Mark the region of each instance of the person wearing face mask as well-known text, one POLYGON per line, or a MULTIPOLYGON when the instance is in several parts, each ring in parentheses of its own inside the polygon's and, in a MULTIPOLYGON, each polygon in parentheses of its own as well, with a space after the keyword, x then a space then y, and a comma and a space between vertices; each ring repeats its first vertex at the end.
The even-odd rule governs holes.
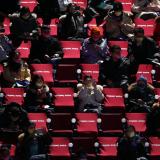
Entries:
POLYGON ((103 88, 102 86, 98 85, 97 86, 94 80, 93 80, 91 76, 86 76, 85 75, 83 84, 79 84, 77 85, 78 91, 77 95, 78 101, 78 112, 94 112, 101 113, 102 108, 101 107, 101 103, 104 98, 104 96, 102 92, 103 88))
POLYGON ((139 64, 149 64, 150 62, 150 61, 146 59, 149 58, 153 59, 155 54, 159 53, 159 48, 157 46, 155 41, 151 38, 144 35, 144 29, 142 28, 136 28, 134 32, 134 39, 129 41, 128 52, 128 58, 130 59, 131 65, 131 74, 135 74, 137 71, 139 64))
POLYGON ((73 40, 82 40, 86 35, 84 27, 84 18, 82 13, 80 7, 72 3, 69 3, 67 7, 67 11, 65 15, 63 15, 59 18, 58 31, 58 38, 66 40, 66 39, 73 40))
POLYGON ((18 143, 16 147, 16 160, 35 160, 39 158, 39 160, 46 160, 46 153, 48 148, 46 147, 51 143, 51 139, 49 135, 43 130, 38 130, 37 131, 36 126, 33 122, 29 122, 28 126, 27 127, 26 131, 18 136, 18 143))
POLYGON ((145 142, 147 142, 147 140, 143 137, 142 137, 137 134, 136 135, 136 131, 134 127, 135 126, 128 126, 125 131, 124 134, 125 135, 118 140, 118 145, 117 149, 118 153, 117 152, 118 160, 137 160, 137 158, 143 157, 143 159, 146 159, 147 157, 147 149, 145 147, 145 142))
POLYGON ((100 31, 101 30, 97 27, 93 27, 91 30, 91 37, 88 38, 84 40, 83 45, 82 43, 81 59, 81 63, 92 64, 98 63, 98 62, 103 60, 107 57, 108 53, 108 51, 107 40, 102 38, 100 31))
POLYGON ((124 90, 128 85, 128 59, 121 56, 121 48, 118 46, 114 45, 110 47, 110 55, 112 56, 107 57, 105 61, 100 65, 100 76, 99 78, 102 85, 107 85, 109 87, 123 87, 124 90))
POLYGON ((137 81, 137 82, 132 84, 128 87, 129 99, 129 105, 128 110, 131 111, 140 111, 146 108, 146 111, 150 111, 151 110, 151 106, 153 105, 155 97, 154 91, 154 87, 151 84, 147 83, 147 79, 145 77, 141 76, 137 81), (136 104, 137 102, 137 106, 136 104))
POLYGON ((123 11, 123 6, 121 2, 115 2, 113 6, 113 10, 108 13, 108 14, 104 19, 106 22, 103 27, 104 27, 104 32, 106 37, 110 40, 125 40, 133 34, 134 29, 135 25, 132 20, 129 14, 124 12, 123 11))
POLYGON ((50 105, 51 103, 51 98, 49 92, 49 88, 45 83, 43 77, 40 75, 33 75, 31 83, 26 93, 25 102, 25 109, 29 112, 35 112, 42 111, 43 104, 44 105, 50 105))
POLYGON ((43 25, 41 28, 41 32, 37 39, 36 40, 32 40, 31 47, 30 51, 29 62, 32 63, 36 60, 37 60, 41 63, 52 63, 52 60, 56 58, 60 60, 63 56, 63 52, 61 47, 59 41, 50 34, 50 27, 46 25, 43 25))
POLYGON ((20 13, 15 13, 11 15, 9 15, 11 21, 11 25, 12 24, 10 28, 11 34, 11 38, 13 42, 14 47, 16 47, 16 48, 20 45, 22 41, 28 39, 26 38, 30 37, 30 33, 37 32, 38 32, 38 26, 36 20, 36 16, 35 14, 31 14, 30 9, 26 7, 22 7, 20 11, 20 13))

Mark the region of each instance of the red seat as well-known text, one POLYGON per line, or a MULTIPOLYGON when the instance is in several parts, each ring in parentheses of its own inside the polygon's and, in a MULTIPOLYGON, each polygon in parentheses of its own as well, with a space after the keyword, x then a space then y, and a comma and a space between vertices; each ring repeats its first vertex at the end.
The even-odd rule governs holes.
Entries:
POLYGON ((74 84, 78 82, 77 79, 77 75, 76 71, 77 69, 76 65, 72 64, 59 64, 58 67, 57 72, 56 79, 58 83, 64 83, 62 84, 69 83, 74 83, 74 84))
POLYGON ((23 6, 28 7, 29 8, 32 13, 33 11, 37 4, 38 4, 36 0, 20 0, 20 5, 23 6))
POLYGON ((104 88, 103 92, 105 96, 104 105, 104 110, 111 112, 120 112, 124 111, 125 107, 124 99, 123 94, 123 92, 121 88, 104 88))
POLYGON ((36 129, 43 129, 47 131, 48 131, 46 124, 47 122, 47 117, 45 113, 28 113, 28 117, 30 121, 36 124, 36 129))
POLYGON ((2 88, 2 92, 4 93, 5 99, 4 103, 7 104, 12 103, 10 102, 15 102, 21 105, 23 104, 24 100, 24 89, 22 88, 2 88))
POLYGON ((99 74, 99 64, 81 64, 82 70, 82 79, 87 75, 91 75, 93 79, 97 82, 98 82, 99 74))
POLYGON ((79 6, 80 6, 80 7, 85 9, 87 6, 87 0, 72 0, 72 4, 73 3, 79 6))
POLYGON ((97 122, 97 118, 98 118, 96 113, 76 113, 77 125, 77 133, 81 135, 91 134, 96 135, 98 133, 97 122))
POLYGON ((53 83, 54 82, 53 75, 53 68, 52 64, 32 64, 31 67, 33 71, 33 74, 39 74, 43 77, 45 82, 49 83, 53 83))
POLYGON ((129 125, 133 125, 135 128, 137 132, 142 132, 143 134, 146 130, 147 129, 146 124, 146 120, 147 116, 146 113, 126 113, 127 124, 129 125))
POLYGON ((114 134, 119 133, 123 133, 123 129, 122 122, 121 122, 123 117, 121 113, 110 113, 106 114, 102 114, 101 117, 102 121, 101 123, 101 127, 102 133, 106 134, 104 133, 114 134))
POLYGON ((128 55, 128 41, 109 41, 109 44, 110 46, 117 45, 121 47, 121 54, 124 58, 125 57, 128 55))
POLYGON ((20 53, 20 57, 24 59, 28 59, 30 52, 31 43, 29 42, 26 43, 22 42, 21 44, 17 49, 17 51, 21 52, 20 53))
POLYGON ((109 159, 107 160, 112 160, 117 158, 117 143, 118 137, 99 137, 97 138, 100 145, 100 153, 98 154, 99 156, 99 160, 105 160, 109 159))
POLYGON ((10 34, 10 19, 9 18, 5 18, 4 22, 3 23, 5 31, 5 34, 8 35, 10 34))
POLYGON ((152 74, 151 73, 152 69, 152 65, 150 65, 140 64, 137 72, 136 77, 137 79, 141 76, 143 75, 146 79, 147 77, 147 82, 150 83, 152 83, 152 74))
MULTIPOLYGON (((90 32, 93 27, 97 27, 96 19, 94 17, 87 25, 89 29, 88 31, 88 35, 90 35, 90 32)), ((102 24, 98 26, 100 30, 101 35, 103 35, 103 22, 102 24)))
POLYGON ((154 31, 154 27, 155 21, 154 19, 150 19, 145 21, 145 20, 138 18, 137 18, 134 20, 136 27, 140 27, 144 29, 146 37, 147 36, 153 36, 154 31))
POLYGON ((132 0, 116 0, 117 2, 121 2, 122 3, 124 12, 131 12, 132 2, 132 0))
POLYGON ((3 69, 4 71, 3 66, 3 65, 0 64, 0 74, 3 73, 3 69))
POLYGON ((87 155, 87 158, 92 159, 90 158, 94 158, 96 157, 95 153, 94 144, 96 141, 96 139, 92 137, 77 137, 73 138, 73 149, 75 154, 76 152, 76 154, 80 152, 80 151, 84 151, 87 155))
POLYGON ((74 100, 73 96, 74 92, 72 88, 53 88, 51 89, 55 98, 54 97, 53 103, 56 108, 57 111, 61 111, 62 112, 74 110, 74 100))
POLYGON ((50 129, 51 127, 51 132, 55 135, 66 135, 64 136, 68 135, 71 135, 73 133, 72 129, 72 125, 71 121, 72 117, 70 113, 53 113, 51 116, 52 121, 51 122, 50 129))
POLYGON ((151 144, 151 148, 150 159, 153 160, 159 160, 160 154, 160 138, 158 137, 150 137, 149 139, 151 143, 149 144, 151 144))
POLYGON ((74 62, 75 63, 79 61, 80 57, 80 51, 81 45, 80 41, 62 41, 60 42, 63 49, 63 54, 64 52, 63 58, 63 62, 66 63, 70 62, 70 63, 74 62))
POLYGON ((52 137, 52 143, 49 147, 49 152, 48 156, 49 155, 51 160, 70 160, 70 153, 68 145, 70 142, 70 140, 68 138, 64 137, 52 137))
POLYGON ((56 36, 57 36, 57 24, 56 19, 52 19, 51 22, 50 26, 51 30, 51 35, 56 36))

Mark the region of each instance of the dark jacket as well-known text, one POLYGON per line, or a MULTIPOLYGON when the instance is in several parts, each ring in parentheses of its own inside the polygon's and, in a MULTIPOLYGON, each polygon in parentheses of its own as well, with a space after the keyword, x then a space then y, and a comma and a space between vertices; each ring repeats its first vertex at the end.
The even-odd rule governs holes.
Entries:
POLYGON ((129 42, 128 52, 128 56, 129 58, 132 54, 133 55, 135 59, 135 63, 138 64, 147 64, 150 62, 146 59, 149 58, 153 58, 154 54, 158 52, 159 52, 159 51, 154 40, 150 38, 146 37, 145 37, 143 41, 141 46, 137 46, 135 41, 133 41, 129 42))
POLYGON ((100 69, 100 80, 102 84, 107 84, 107 82, 108 80, 112 82, 111 86, 118 87, 120 87, 123 83, 127 83, 128 79, 128 60, 127 58, 123 58, 119 59, 119 61, 118 62, 114 62, 112 58, 110 57, 109 57, 104 61, 105 62, 101 64, 100 69))

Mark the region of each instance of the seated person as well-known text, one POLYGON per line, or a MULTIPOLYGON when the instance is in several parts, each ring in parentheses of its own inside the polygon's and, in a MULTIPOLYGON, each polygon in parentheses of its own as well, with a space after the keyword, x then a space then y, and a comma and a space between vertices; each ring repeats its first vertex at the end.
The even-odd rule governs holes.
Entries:
POLYGON ((27 64, 21 60, 19 52, 12 52, 10 55, 7 65, 7 66, 4 67, 4 70, 2 76, 2 80, 1 85, 5 87, 27 87, 29 85, 31 78, 30 69, 29 69, 27 64))
POLYGON ((109 87, 127 87, 128 83, 128 59, 126 58, 121 57, 121 48, 118 46, 115 45, 110 47, 110 54, 111 56, 107 58, 106 59, 100 66, 100 80, 101 84, 106 85, 109 87))
POLYGON ((136 83, 131 84, 128 88, 129 98, 129 102, 130 104, 128 109, 130 110, 128 111, 133 111, 133 112, 137 111, 142 112, 140 111, 144 112, 143 111, 149 112, 153 103, 154 103, 155 96, 154 91, 154 87, 148 83, 147 84, 147 79, 145 77, 141 76, 137 81, 136 83))
MULTIPOLYGON (((43 130, 36 130, 35 125, 34 123, 30 122, 27 127, 26 131, 18 136, 18 142, 16 150, 16 160, 32 160, 34 156, 36 156, 41 155, 41 157, 44 157, 45 154, 47 154, 47 145, 48 147, 50 143, 51 145, 51 139, 47 133, 43 130), (42 155, 43 154, 43 156, 42 155)), ((39 159, 42 160, 42 159, 43 158, 39 159)))
POLYGON ((113 6, 113 11, 109 12, 109 13, 105 18, 106 24, 105 22, 104 28, 104 32, 106 37, 110 40, 124 40, 129 38, 133 33, 135 25, 132 20, 129 14, 124 12, 123 9, 122 3, 118 2, 115 2, 113 6))
POLYGON ((103 88, 102 86, 96 85, 95 81, 93 80, 91 76, 86 76, 84 79, 84 80, 83 84, 79 84, 78 87, 78 91, 77 96, 79 104, 78 102, 79 109, 77 110, 80 112, 94 112, 101 113, 101 103, 104 98, 104 96, 102 92, 103 88))
POLYGON ((93 29, 92 27, 91 33, 91 37, 88 38, 84 40, 83 45, 82 43, 81 59, 81 63, 94 64, 99 62, 100 61, 105 59, 108 53, 108 51, 107 40, 102 38, 101 34, 100 33, 100 29, 98 27, 94 27, 93 29))
POLYGON ((145 147, 145 142, 147 142, 145 138, 142 137, 137 134, 136 135, 136 131, 134 127, 132 126, 128 126, 126 130, 125 131, 124 136, 119 139, 118 142, 118 146, 117 150, 118 150, 117 156, 118 154, 118 159, 121 160, 137 160, 137 158, 144 157, 144 158, 147 157, 147 149, 145 147))
POLYGON ((157 46, 155 41, 151 38, 145 36, 144 33, 144 29, 142 28, 136 28, 134 32, 134 39, 129 42, 128 53, 128 58, 130 59, 131 65, 132 74, 136 74, 136 73, 138 69, 139 64, 148 64, 150 61, 146 58, 150 58, 152 59, 156 53, 159 53, 159 48, 157 46))
POLYGON ((2 132, 13 131, 24 131, 26 128, 29 122, 29 121, 26 111, 22 109, 22 107, 18 104, 14 102, 13 102, 9 104, 8 104, 3 112, 2 114, 1 112, 0 119, 0 129, 2 132))
POLYGON ((151 136, 159 136, 160 134, 160 124, 156 122, 159 122, 160 120, 160 100, 159 98, 157 103, 156 101, 152 106, 152 109, 150 113, 148 113, 147 120, 147 127, 148 135, 151 136))
POLYGON ((10 146, 6 145, 2 145, 0 148, 0 160, 13 160, 13 159, 10 154, 10 146))
POLYGON ((11 35, 14 46, 17 47, 21 44, 22 40, 26 40, 26 39, 30 38, 30 33, 33 33, 38 31, 38 26, 36 20, 36 16, 30 12, 29 8, 25 7, 22 7, 20 11, 20 13, 16 13, 12 15, 10 15, 11 22, 12 24, 10 29, 11 31, 11 35))
POLYGON ((35 60, 37 60, 41 63, 45 63, 52 62, 54 63, 54 59, 57 58, 61 59, 63 55, 63 52, 61 47, 60 44, 57 39, 50 35, 50 27, 43 25, 41 28, 41 32, 37 39, 32 41, 31 46, 29 60, 32 64, 35 60))
POLYGON ((155 21, 154 33, 154 37, 153 35, 155 41, 158 42, 160 41, 160 17, 157 17, 155 21))
POLYGON ((74 4, 70 3, 67 7, 67 11, 65 15, 63 15, 59 18, 58 33, 59 38, 64 39, 68 39, 73 40, 78 39, 76 40, 80 39, 83 39, 85 37, 84 24, 84 18, 82 14, 79 9, 79 7, 74 4))
POLYGON ((160 1, 158 0, 135 0, 132 7, 132 11, 135 15, 137 18, 141 18, 145 20, 152 19, 153 19, 158 16, 158 15, 160 11, 160 1))
POLYGON ((0 26, 0 63, 2 63, 6 61, 9 55, 9 54, 13 49, 12 43, 9 39, 5 34, 5 32, 4 34, 5 30, 3 26, 0 26))
POLYGON ((29 112, 33 112, 42 111, 42 108, 40 108, 44 105, 50 105, 51 101, 51 98, 49 92, 49 88, 45 83, 43 77, 40 75, 33 75, 31 83, 26 93, 25 102, 25 109, 29 112))

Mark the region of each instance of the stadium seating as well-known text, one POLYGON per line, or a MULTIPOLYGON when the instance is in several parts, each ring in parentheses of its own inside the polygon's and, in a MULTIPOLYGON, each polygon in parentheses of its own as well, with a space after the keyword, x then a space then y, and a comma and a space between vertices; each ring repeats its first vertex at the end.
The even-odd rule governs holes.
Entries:
POLYGON ((88 4, 87 0, 72 0, 73 3, 79 6, 84 9, 87 7, 87 2, 88 4))
POLYGON ((117 2, 121 2, 123 6, 124 12, 128 12, 131 13, 132 1, 133 0, 116 0, 117 2))
POLYGON ((20 5, 22 6, 29 7, 29 8, 32 13, 34 9, 38 3, 36 0, 20 0, 20 5))
POLYGON ((10 19, 9 18, 5 18, 3 23, 5 31, 5 34, 8 35, 10 34, 10 19))

